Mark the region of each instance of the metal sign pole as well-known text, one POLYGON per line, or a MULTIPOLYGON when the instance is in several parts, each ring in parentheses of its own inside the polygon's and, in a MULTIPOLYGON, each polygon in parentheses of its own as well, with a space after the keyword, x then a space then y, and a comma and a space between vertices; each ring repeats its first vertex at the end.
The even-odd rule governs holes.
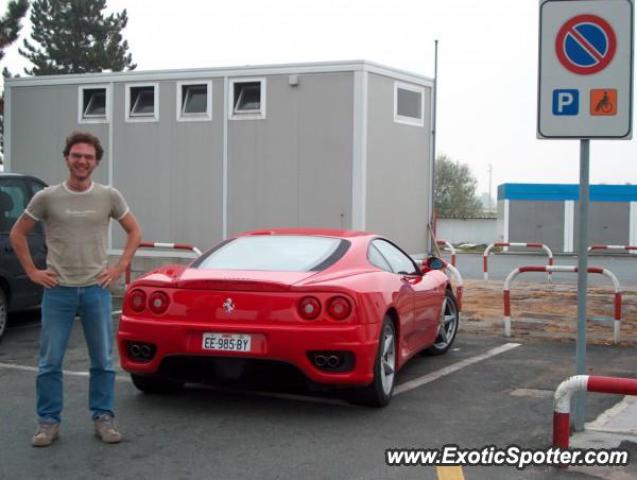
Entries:
MULTIPOLYGON (((576 351, 576 374, 581 375, 586 374, 586 348, 587 344, 586 333, 587 303, 588 238, 589 187, 590 139, 580 139, 580 177, 579 200, 579 227, 578 250, 578 279, 577 283, 578 295, 578 305, 576 351)), ((586 417, 586 392, 579 392, 574 396, 573 421, 575 431, 583 431, 586 417)))

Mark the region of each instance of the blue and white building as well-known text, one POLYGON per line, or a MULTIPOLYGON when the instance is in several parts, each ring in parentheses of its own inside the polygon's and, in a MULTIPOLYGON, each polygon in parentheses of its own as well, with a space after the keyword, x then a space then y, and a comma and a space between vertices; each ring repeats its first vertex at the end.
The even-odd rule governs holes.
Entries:
MULTIPOLYGON (((499 241, 510 242, 537 242, 546 244, 555 252, 569 253, 578 251, 577 241, 579 233, 579 184, 527 184, 507 183, 498 186, 498 222, 497 233, 499 241)), ((589 231, 589 244, 630 245, 637 245, 637 185, 590 185, 589 231)))

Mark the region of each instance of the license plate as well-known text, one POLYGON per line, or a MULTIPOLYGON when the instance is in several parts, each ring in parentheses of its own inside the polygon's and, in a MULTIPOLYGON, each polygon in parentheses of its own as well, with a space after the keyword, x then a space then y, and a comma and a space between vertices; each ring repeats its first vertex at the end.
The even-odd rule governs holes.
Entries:
POLYGON ((203 335, 202 346, 203 350, 224 351, 249 352, 251 351, 251 336, 243 334, 211 333, 204 333, 203 335))

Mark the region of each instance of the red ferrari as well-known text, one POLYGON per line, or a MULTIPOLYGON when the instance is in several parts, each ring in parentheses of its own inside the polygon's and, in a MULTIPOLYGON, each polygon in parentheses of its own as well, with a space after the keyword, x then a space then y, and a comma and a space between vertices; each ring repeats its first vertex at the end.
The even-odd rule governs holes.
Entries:
POLYGON ((276 229, 245 233, 225 241, 203 254, 188 266, 171 265, 156 269, 135 280, 126 291, 117 337, 122 367, 129 372, 136 387, 145 392, 165 392, 181 388, 186 381, 202 381, 206 373, 218 371, 214 362, 241 364, 264 360, 291 365, 314 383, 353 388, 358 402, 378 406, 386 405, 392 397, 397 371, 416 353, 443 354, 451 347, 458 329, 459 313, 449 280, 443 272, 444 262, 434 256, 419 265, 392 242, 373 234, 355 231, 316 229, 276 229), (193 378, 194 371, 202 374, 193 378))

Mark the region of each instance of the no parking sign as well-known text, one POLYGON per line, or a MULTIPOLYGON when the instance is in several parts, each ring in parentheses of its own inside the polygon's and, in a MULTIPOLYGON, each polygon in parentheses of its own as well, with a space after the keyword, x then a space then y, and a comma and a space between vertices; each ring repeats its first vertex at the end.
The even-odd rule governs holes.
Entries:
POLYGON ((632 135, 633 56, 634 7, 633 0, 540 0, 540 31, 538 101, 538 138, 603 138, 630 139, 632 135))

